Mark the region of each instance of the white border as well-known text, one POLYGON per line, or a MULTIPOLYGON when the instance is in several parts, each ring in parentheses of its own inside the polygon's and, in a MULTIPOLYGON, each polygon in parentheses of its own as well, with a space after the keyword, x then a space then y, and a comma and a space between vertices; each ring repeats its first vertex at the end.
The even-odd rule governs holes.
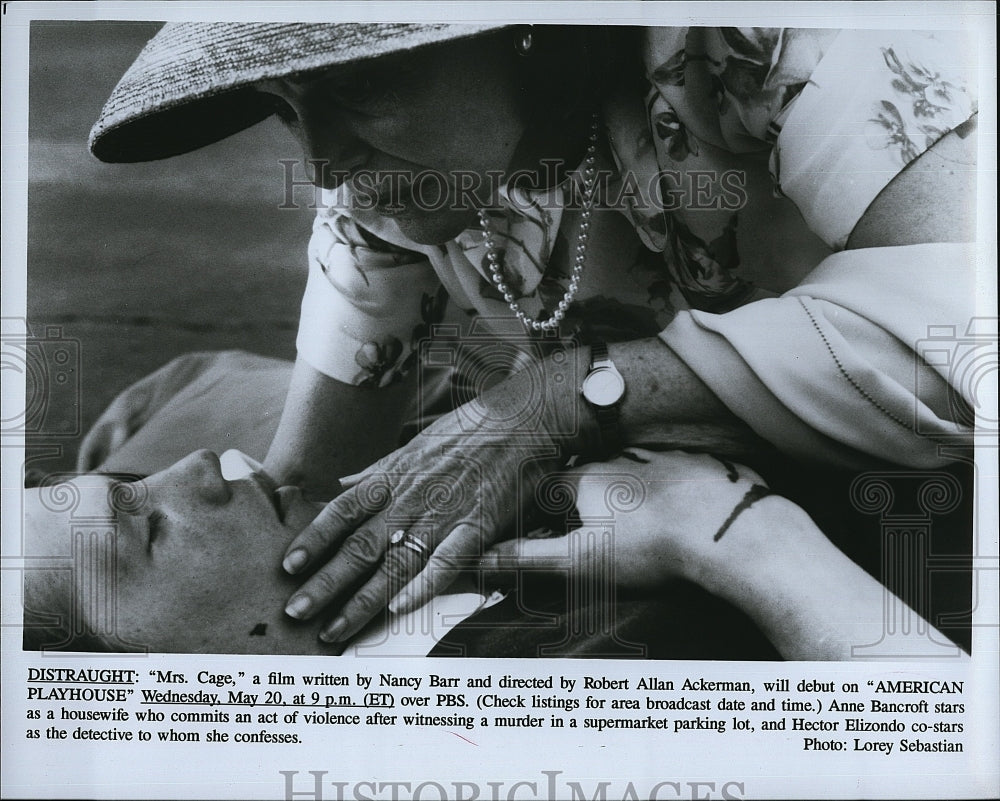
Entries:
MULTIPOLYGON (((988 797, 998 792, 997 627, 976 628, 972 667, 844 664, 666 663, 655 668, 661 675, 767 679, 776 673, 793 679, 881 676, 963 678, 976 699, 965 759, 966 772, 951 775, 937 760, 818 759, 792 751, 778 753, 771 740, 742 741, 730 736, 654 739, 631 732, 585 738, 547 731, 477 732, 478 745, 473 749, 440 732, 394 730, 380 739, 356 730, 321 739, 292 753, 277 747, 176 748, 162 762, 147 748, 78 747, 70 751, 24 740, 23 674, 29 658, 21 652, 19 634, 9 626, 3 628, 3 794, 38 797, 268 798, 281 796, 280 770, 328 770, 327 780, 439 780, 485 782, 545 781, 542 771, 557 771, 591 789, 598 780, 615 780, 608 797, 631 779, 639 791, 663 780, 745 781, 745 797, 988 797)), ((979 232, 981 245, 980 314, 996 317, 996 73, 995 6, 991 3, 952 2, 808 3, 396 3, 97 3, 25 2, 4 5, 2 119, 3 317, 24 317, 25 305, 27 150, 27 49, 29 19, 188 19, 414 21, 434 18, 457 22, 501 20, 625 24, 766 24, 774 20, 802 27, 975 28, 983 54, 981 71, 979 232)), ((630 676, 649 674, 649 665, 587 662, 508 661, 499 666, 471 659, 467 664, 425 662, 418 669, 455 675, 494 672, 630 676)), ((977 458, 981 489, 977 518, 980 555, 997 557, 997 449, 987 448, 977 458)), ((4 554, 19 529, 20 460, 17 448, 3 448, 4 554)), ((977 622, 995 623, 998 602, 995 572, 981 580, 977 622)), ((5 371, 3 385, 4 419, 24 401, 24 382, 5 371)), ((308 670, 306 658, 270 657, 253 659, 253 670, 308 670)), ((17 582, 6 581, 3 592, 5 625, 20 611, 17 582)), ((248 663, 240 657, 207 657, 195 661, 223 672, 248 663)), ((182 657, 152 657, 148 666, 195 663, 182 657)), ((134 666, 127 658, 102 658, 101 666, 134 666)), ((995 409, 996 386, 988 388, 995 409)))

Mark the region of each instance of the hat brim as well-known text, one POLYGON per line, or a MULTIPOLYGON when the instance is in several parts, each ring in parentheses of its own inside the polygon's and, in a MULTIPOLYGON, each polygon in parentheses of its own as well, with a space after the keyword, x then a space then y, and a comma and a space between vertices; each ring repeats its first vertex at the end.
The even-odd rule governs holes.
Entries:
POLYGON ((274 104, 251 86, 258 81, 330 68, 496 31, 509 25, 381 24, 359 24, 174 23, 167 25, 151 40, 114 89, 90 135, 90 151, 101 161, 116 163, 151 161, 185 153, 218 141, 258 123, 273 113, 274 104))
POLYGON ((274 112, 274 105, 265 102, 259 92, 246 88, 154 110, 143 116, 138 116, 106 129, 91 138, 90 147, 92 154, 104 163, 132 163, 164 159, 189 152, 224 139, 264 120, 274 112))

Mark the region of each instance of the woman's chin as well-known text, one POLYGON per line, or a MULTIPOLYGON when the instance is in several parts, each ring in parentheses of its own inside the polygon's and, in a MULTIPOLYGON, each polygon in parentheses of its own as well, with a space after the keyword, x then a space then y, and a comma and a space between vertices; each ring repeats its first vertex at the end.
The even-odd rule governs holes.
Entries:
POLYGON ((467 229, 475 225, 476 215, 475 210, 444 210, 433 212, 404 210, 394 217, 400 231, 413 242, 424 245, 440 245, 452 240, 467 229))

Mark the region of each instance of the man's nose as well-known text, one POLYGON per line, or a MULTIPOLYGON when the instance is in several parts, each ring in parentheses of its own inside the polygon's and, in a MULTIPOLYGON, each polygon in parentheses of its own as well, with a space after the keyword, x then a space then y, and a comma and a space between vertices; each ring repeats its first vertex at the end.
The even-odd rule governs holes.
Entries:
POLYGON ((216 454, 208 450, 200 450, 191 454, 175 465, 171 472, 176 471, 176 476, 182 488, 186 488, 205 501, 216 504, 225 504, 233 497, 228 482, 223 478, 219 459, 216 454))

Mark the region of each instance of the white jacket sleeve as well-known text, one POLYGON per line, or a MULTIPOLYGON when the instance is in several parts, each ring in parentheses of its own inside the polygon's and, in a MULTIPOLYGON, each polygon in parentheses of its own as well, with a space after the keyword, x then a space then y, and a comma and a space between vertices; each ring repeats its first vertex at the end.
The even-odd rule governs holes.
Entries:
POLYGON ((924 244, 840 252, 824 260, 800 285, 779 298, 758 301, 724 314, 693 311, 681 313, 660 335, 731 410, 779 448, 798 457, 853 466, 864 465, 867 456, 912 467, 932 467, 946 462, 937 451, 941 437, 971 442, 971 391, 954 368, 962 338, 935 342, 935 359, 926 361, 921 343, 940 330, 964 333, 975 315, 975 255, 973 246, 957 244, 924 244))
POLYGON ((433 322, 441 304, 440 283, 429 261, 420 254, 398 250, 379 251, 368 245, 348 216, 332 211, 321 211, 317 216, 309 246, 309 276, 302 304, 297 340, 298 356, 324 374, 345 383, 357 385, 382 386, 389 384, 405 369, 421 326, 433 322))

